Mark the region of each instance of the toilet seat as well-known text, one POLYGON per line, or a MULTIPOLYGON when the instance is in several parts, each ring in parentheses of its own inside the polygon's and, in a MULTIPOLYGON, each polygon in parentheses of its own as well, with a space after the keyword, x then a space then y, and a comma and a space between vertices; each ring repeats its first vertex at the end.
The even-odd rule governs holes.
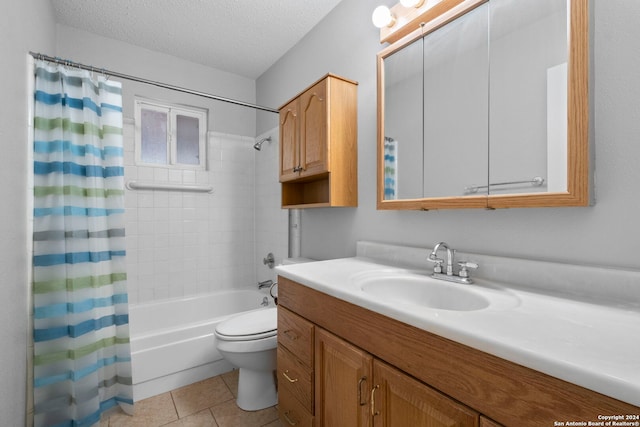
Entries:
POLYGON ((218 338, 228 341, 244 341, 257 340, 272 337, 277 335, 277 310, 274 306, 273 308, 260 309, 233 317, 218 324, 215 330, 215 334, 218 338))

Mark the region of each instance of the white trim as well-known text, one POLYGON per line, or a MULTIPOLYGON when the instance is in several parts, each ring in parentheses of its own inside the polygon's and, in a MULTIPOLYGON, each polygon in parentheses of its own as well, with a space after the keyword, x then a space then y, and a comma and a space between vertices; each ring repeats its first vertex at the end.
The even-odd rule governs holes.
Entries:
POLYGON ((195 107, 173 104, 159 101, 136 98, 134 102, 134 117, 135 135, 134 139, 135 147, 135 162, 136 166, 154 167, 161 167, 170 169, 187 170, 207 170, 207 142, 208 110, 195 107), (144 162, 142 158, 141 141, 141 135, 142 131, 141 122, 141 109, 163 112, 167 115, 167 163, 150 163, 144 162), (200 164, 183 164, 177 162, 177 116, 180 115, 196 118, 199 124, 199 135, 198 139, 199 155, 200 164))

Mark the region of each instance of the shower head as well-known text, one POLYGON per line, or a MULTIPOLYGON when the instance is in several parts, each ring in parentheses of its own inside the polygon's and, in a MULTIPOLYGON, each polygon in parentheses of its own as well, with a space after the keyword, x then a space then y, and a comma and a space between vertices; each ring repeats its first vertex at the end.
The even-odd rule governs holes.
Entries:
POLYGON ((262 139, 254 144, 253 148, 260 152, 261 148, 261 147, 264 142, 271 142, 271 138, 270 136, 262 139))

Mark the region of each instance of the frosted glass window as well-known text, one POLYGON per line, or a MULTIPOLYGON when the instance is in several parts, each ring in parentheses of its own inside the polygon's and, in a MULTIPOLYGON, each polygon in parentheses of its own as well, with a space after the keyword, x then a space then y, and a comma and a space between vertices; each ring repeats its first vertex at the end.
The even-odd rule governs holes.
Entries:
POLYGON ((178 169, 206 169, 205 139, 207 131, 207 114, 205 110, 142 100, 135 100, 136 139, 136 163, 140 165, 157 166, 178 169))
POLYGON ((142 109, 141 114, 141 158, 144 163, 164 164, 168 164, 167 143, 167 113, 163 112, 146 109, 142 109))
POLYGON ((200 163, 199 142, 199 122, 198 118, 184 115, 177 115, 176 120, 176 132, 177 136, 176 140, 177 156, 177 163, 182 164, 197 165, 200 163))

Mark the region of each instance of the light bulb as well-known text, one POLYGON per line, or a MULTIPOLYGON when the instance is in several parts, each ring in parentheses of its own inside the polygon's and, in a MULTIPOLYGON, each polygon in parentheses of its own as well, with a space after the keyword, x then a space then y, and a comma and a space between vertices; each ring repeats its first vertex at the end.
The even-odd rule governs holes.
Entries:
POLYGON ((377 7, 374 11, 372 15, 372 22, 377 28, 390 27, 395 23, 395 18, 388 7, 382 5, 377 7))
POLYGON ((424 2, 424 0, 400 0, 400 2, 405 8, 409 8, 414 7, 416 8, 421 6, 424 2))

